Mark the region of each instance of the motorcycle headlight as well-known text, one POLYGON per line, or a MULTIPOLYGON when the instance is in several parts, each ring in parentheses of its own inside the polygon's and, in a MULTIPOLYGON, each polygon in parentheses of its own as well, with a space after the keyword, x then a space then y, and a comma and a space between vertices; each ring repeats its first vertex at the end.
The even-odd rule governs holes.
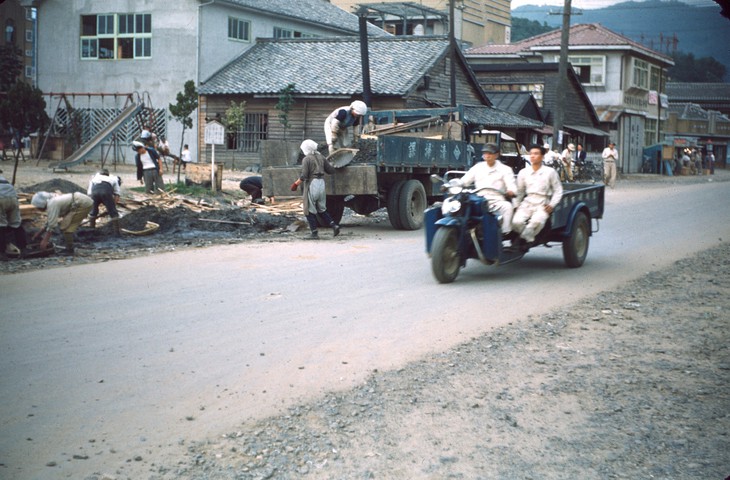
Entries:
POLYGON ((454 213, 458 212, 461 208, 461 204, 458 200, 452 199, 448 199, 444 201, 441 207, 442 214, 445 215, 454 213))
POLYGON ((463 187, 459 179, 452 179, 444 185, 446 192, 447 190, 450 195, 456 195, 462 192, 463 188, 463 187))

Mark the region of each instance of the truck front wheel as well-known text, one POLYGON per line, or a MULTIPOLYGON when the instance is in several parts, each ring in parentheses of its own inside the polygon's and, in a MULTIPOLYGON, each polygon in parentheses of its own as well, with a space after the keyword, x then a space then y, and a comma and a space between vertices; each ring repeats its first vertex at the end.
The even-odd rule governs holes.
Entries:
POLYGON ((442 227, 437 230, 434 236, 431 250, 432 264, 432 271, 435 278, 441 283, 450 283, 454 281, 458 275, 461 265, 461 260, 458 245, 458 233, 456 229, 442 227))
POLYGON ((407 180, 403 186, 399 195, 399 210, 402 228, 406 230, 416 230, 422 227, 424 220, 424 212, 428 205, 424 186, 419 180, 407 180))
POLYGON ((584 212, 579 212, 576 216, 572 224, 570 236, 563 241, 563 253, 565 264, 571 268, 576 268, 582 266, 587 255, 589 245, 590 231, 590 225, 588 219, 584 212))

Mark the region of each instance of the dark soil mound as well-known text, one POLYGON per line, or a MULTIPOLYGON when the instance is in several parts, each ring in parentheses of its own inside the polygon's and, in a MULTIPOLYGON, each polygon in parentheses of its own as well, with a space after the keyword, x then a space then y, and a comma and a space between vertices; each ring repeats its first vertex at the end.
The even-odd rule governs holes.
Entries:
POLYGON ((247 233, 262 232, 284 228, 290 224, 292 219, 288 217, 237 208, 197 213, 183 206, 178 206, 171 209, 163 209, 152 206, 145 206, 128 214, 121 218, 120 223, 121 228, 134 231, 144 230, 147 221, 151 221, 160 225, 159 233, 182 233, 194 231, 229 232, 240 232, 247 233))
POLYGON ((62 193, 72 193, 77 192, 86 193, 87 189, 83 188, 77 184, 60 178, 56 178, 51 180, 39 183, 18 189, 20 192, 29 193, 33 193, 41 191, 52 192, 59 191, 62 193))

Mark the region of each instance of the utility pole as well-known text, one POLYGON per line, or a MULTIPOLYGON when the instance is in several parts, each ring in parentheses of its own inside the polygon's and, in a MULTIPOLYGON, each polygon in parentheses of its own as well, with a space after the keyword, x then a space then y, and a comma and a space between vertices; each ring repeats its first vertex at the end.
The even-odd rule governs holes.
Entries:
POLYGON ((454 15, 455 11, 454 4, 455 0, 449 0, 449 38, 450 60, 450 93, 451 107, 456 107, 456 68, 457 48, 455 38, 455 24, 454 15))
POLYGON ((564 107, 567 97, 568 81, 567 76, 568 62, 569 36, 571 12, 571 0, 564 0, 562 29, 561 36, 561 42, 556 99, 556 105, 554 119, 554 140, 553 149, 557 144, 558 150, 562 152, 564 140, 562 133, 565 111, 564 107))

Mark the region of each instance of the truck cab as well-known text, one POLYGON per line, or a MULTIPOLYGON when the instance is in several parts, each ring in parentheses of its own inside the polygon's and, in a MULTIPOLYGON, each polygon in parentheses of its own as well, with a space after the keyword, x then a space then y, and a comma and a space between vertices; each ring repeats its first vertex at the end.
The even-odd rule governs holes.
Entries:
POLYGON ((524 147, 521 145, 512 137, 503 132, 496 130, 475 130, 469 134, 470 144, 476 153, 476 157, 475 161, 478 161, 482 146, 487 143, 494 143, 500 146, 500 153, 499 160, 504 164, 512 168, 515 175, 528 164, 523 156, 524 151, 524 147))

